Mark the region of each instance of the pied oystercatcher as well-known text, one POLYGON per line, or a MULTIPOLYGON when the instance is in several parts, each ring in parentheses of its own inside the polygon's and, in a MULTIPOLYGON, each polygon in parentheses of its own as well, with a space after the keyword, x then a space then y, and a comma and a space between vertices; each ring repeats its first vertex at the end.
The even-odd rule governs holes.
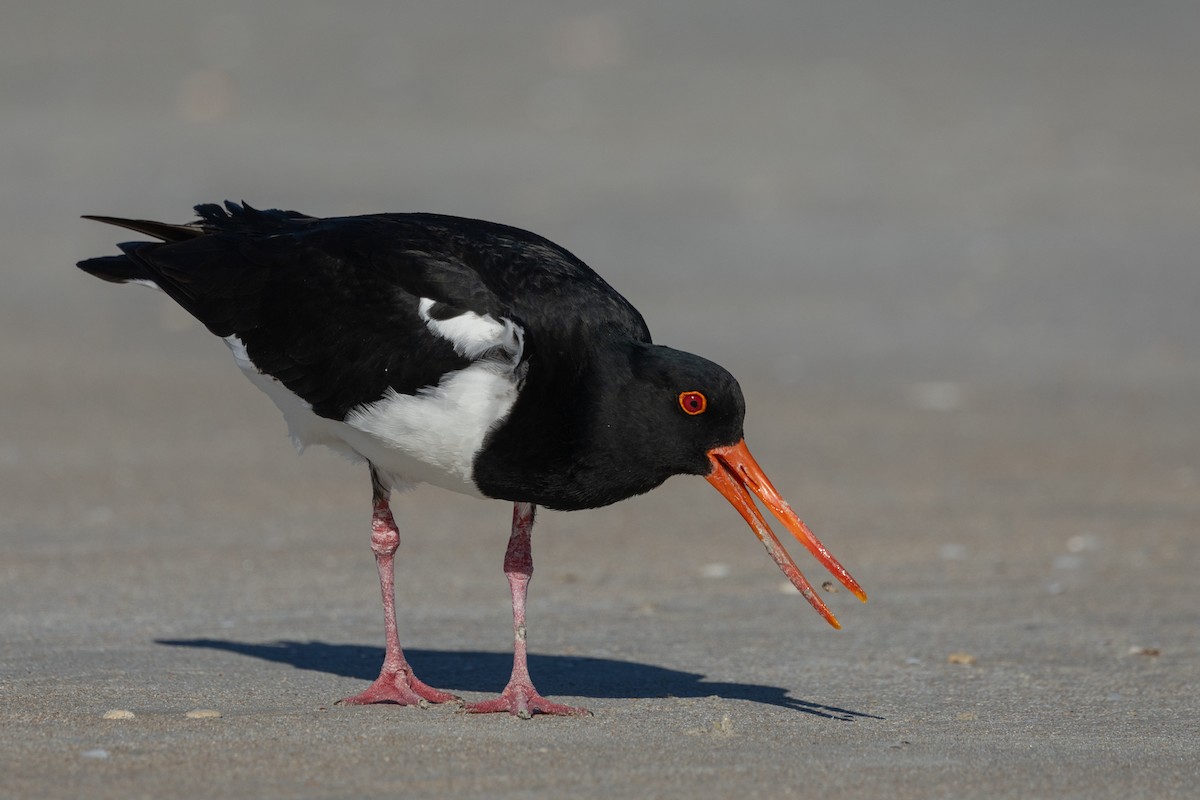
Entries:
POLYGON ((768 526, 751 497, 752 492, 851 591, 865 602, 865 592, 783 501, 743 441, 744 400, 739 385, 727 370, 696 355, 654 344, 641 314, 582 261, 543 237, 501 224, 434 214, 380 214, 325 219, 228 203, 196 206, 198 221, 182 224, 89 216, 160 240, 119 244, 122 254, 85 260, 78 267, 109 282, 146 284, 162 290, 227 344, 239 366, 281 408, 297 448, 320 443, 368 464, 374 501, 371 544, 377 563, 385 618, 386 654, 378 680, 343 703, 426 704, 460 700, 415 678, 399 644, 395 614, 393 557, 400 539, 389 505, 391 490, 425 482, 470 495, 514 502, 513 523, 503 567, 512 593, 515 643, 511 680, 498 698, 465 705, 469 712, 579 714, 587 711, 548 701, 533 686, 526 663, 525 597, 532 570, 531 532, 537 504, 561 511, 599 507, 648 491, 675 474, 704 475, 738 510, 788 579, 832 626, 841 627, 768 526))

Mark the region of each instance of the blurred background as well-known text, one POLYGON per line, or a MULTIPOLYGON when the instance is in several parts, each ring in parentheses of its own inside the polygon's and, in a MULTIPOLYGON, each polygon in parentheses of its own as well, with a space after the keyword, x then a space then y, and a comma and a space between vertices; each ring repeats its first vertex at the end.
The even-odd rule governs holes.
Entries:
POLYGON ((699 2, 194 3, 134 2, 7 2, 0 11, 0 229, 5 249, 3 311, 13 331, 62 328, 52 306, 90 315, 87 335, 100 337, 115 305, 129 314, 154 313, 152 298, 103 291, 70 268, 76 259, 110 251, 115 232, 78 219, 83 212, 189 220, 191 205, 228 198, 322 215, 423 210, 487 218, 532 229, 574 250, 645 310, 657 339, 729 360, 758 360, 780 382, 796 384, 832 378, 921 382, 928 403, 955 403, 953 382, 1046 378, 1065 372, 1095 380, 1196 380, 1200 244, 1200 8, 1189 2, 699 2))

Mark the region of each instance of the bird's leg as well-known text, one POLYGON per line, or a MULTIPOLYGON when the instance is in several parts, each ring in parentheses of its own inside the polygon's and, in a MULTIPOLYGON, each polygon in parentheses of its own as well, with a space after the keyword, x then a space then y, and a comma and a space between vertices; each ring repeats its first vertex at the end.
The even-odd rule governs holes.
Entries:
POLYGON ((394 555, 399 545, 399 535, 388 501, 389 492, 376 472, 372 469, 374 509, 372 519, 371 547, 377 563, 384 614, 386 642, 385 658, 378 678, 363 692, 339 701, 343 704, 362 704, 387 703, 424 706, 429 703, 462 702, 457 696, 430 687, 416 678, 404 656, 399 641, 395 607, 394 574, 394 555))
POLYGON ((539 694, 533 685, 528 671, 527 660, 525 606, 528 585, 533 571, 531 548, 531 537, 536 505, 518 502, 514 506, 512 530, 504 562, 504 570, 511 589, 514 624, 514 660, 510 680, 500 696, 491 700, 467 704, 464 710, 470 713, 508 712, 526 720, 536 713, 559 715, 590 715, 587 710, 548 701, 539 694))

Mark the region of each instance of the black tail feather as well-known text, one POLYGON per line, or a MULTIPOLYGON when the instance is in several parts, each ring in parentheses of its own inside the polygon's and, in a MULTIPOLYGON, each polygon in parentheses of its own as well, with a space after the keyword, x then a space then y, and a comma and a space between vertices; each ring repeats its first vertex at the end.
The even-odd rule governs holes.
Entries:
POLYGON ((156 238, 162 242, 128 242, 118 245, 124 254, 87 259, 76 264, 79 268, 92 275, 113 283, 140 281, 161 285, 156 276, 156 271, 146 260, 149 254, 157 249, 215 234, 231 233, 236 234, 269 235, 294 229, 297 222, 313 219, 294 211, 256 209, 244 202, 240 204, 226 201, 223 206, 215 204, 203 204, 194 206, 198 219, 192 223, 174 224, 141 219, 131 219, 98 215, 84 215, 84 218, 127 229, 156 238))
POLYGON ((139 232, 169 242, 182 241, 204 235, 208 231, 193 224, 171 224, 145 220, 137 220, 95 215, 84 215, 82 218, 101 222, 139 232))
POLYGON ((216 204, 201 204, 193 207, 199 219, 191 223, 173 224, 141 219, 131 219, 97 215, 83 215, 84 219, 97 221, 145 234, 166 242, 180 242, 219 232, 242 232, 266 234, 294 229, 296 222, 314 219, 295 211, 274 209, 264 210, 257 209, 244 202, 238 204, 227 200, 223 206, 216 204))
POLYGON ((88 259, 77 263, 78 267, 84 271, 103 280, 115 283, 124 283, 138 280, 147 281, 152 279, 140 264, 124 255, 115 255, 88 259))

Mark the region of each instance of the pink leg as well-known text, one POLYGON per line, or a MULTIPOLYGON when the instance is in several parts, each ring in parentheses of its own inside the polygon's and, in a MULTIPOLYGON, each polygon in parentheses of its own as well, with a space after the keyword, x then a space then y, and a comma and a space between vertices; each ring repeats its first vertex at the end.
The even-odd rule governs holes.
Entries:
POLYGON ((377 562, 385 620, 386 646, 385 657, 379 677, 363 692, 339 701, 343 704, 361 704, 388 703, 425 706, 429 703, 462 702, 457 696, 430 687, 416 678, 400 647, 396 618, 394 583, 394 555, 399 545, 399 535, 387 499, 387 493, 373 474, 375 492, 371 544, 377 562))
POLYGON ((531 535, 536 506, 528 503, 515 503, 512 530, 504 562, 504 571, 510 584, 514 622, 514 661, 510 680, 500 696, 491 700, 467 704, 464 710, 470 713, 508 712, 524 719, 531 718, 536 713, 555 715, 589 715, 588 710, 551 702, 542 697, 532 684, 527 665, 525 604, 528 586, 533 570, 531 550, 531 535))

